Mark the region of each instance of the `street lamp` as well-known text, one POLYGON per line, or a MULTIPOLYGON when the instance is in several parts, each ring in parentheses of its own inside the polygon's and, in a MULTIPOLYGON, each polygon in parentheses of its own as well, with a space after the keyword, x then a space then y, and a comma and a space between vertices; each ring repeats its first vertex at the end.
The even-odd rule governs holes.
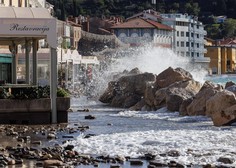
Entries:
POLYGON ((60 54, 61 58, 60 66, 61 64, 60 75, 60 79, 59 83, 61 87, 63 86, 63 82, 62 77, 63 77, 62 68, 62 57, 63 51, 62 53, 63 41, 64 41, 63 37, 59 37, 58 40, 58 44, 60 45, 61 51, 61 56, 60 54))

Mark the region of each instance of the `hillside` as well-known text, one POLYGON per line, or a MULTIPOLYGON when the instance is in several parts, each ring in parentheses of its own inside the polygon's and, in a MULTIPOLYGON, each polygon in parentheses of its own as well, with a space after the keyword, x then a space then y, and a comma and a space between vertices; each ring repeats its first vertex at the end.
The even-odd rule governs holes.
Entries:
POLYGON ((198 16, 199 20, 203 22, 206 26, 206 29, 208 33, 208 36, 215 39, 219 38, 236 36, 236 11, 235 13, 236 5, 236 0, 157 0, 157 5, 151 3, 153 0, 46 0, 50 3, 54 5, 55 16, 61 20, 65 20, 66 16, 70 15, 74 16, 83 15, 92 17, 97 16, 99 17, 104 16, 121 16, 125 18, 129 17, 135 14, 144 10, 153 8, 162 13, 187 13, 190 15, 198 16), (219 16, 224 14, 228 18, 232 18, 228 22, 224 23, 217 23, 215 16, 219 16))

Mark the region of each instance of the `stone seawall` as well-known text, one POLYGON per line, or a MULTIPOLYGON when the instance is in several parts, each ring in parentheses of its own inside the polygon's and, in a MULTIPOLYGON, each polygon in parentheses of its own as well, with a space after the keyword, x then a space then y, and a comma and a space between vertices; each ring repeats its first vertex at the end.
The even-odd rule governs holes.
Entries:
MULTIPOLYGON (((4 99, 0 99, 0 124, 50 124, 51 122, 51 99, 47 98, 43 98, 41 99, 24 100, 4 99)), ((70 98, 57 98, 57 117, 58 123, 66 123, 68 120, 67 111, 70 107, 70 98)))

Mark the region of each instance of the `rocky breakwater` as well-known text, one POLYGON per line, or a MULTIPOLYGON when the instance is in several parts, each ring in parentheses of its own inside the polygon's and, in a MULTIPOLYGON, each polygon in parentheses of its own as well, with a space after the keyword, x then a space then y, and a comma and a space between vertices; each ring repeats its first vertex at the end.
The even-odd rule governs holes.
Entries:
POLYGON ((157 75, 152 73, 141 73, 137 68, 128 72, 114 81, 109 82, 108 86, 104 93, 100 96, 99 100, 104 103, 107 103, 114 107, 128 108, 132 110, 140 111, 138 110, 147 111, 156 110, 165 106, 170 112, 179 111, 180 116, 191 116, 204 115, 211 118, 215 126, 231 125, 232 123, 236 121, 236 85, 232 82, 227 83, 224 87, 218 84, 215 84, 209 81, 205 81, 203 84, 193 79, 191 73, 181 68, 174 69, 170 67, 157 75))

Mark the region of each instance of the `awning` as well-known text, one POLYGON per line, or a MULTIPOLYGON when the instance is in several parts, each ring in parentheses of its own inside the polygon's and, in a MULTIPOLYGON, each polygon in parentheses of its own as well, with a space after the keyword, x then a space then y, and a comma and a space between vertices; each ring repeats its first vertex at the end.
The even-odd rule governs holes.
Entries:
POLYGON ((16 56, 17 44, 28 44, 29 41, 32 41, 32 46, 33 50, 32 52, 33 56, 32 67, 32 81, 30 81, 30 66, 29 55, 26 51, 26 81, 29 85, 31 83, 35 85, 38 83, 37 80, 38 79, 37 74, 37 40, 45 38, 50 47, 51 55, 51 64, 50 85, 51 111, 51 123, 57 123, 57 109, 56 105, 57 93, 57 54, 56 50, 58 46, 57 43, 57 19, 52 17, 49 11, 45 8, 34 8, 0 7, 0 45, 8 45, 12 50, 13 57, 12 62, 12 83, 17 85, 17 61, 18 61, 16 56))
POLYGON ((25 39, 26 38, 31 38, 33 37, 39 39, 46 38, 50 46, 54 48, 57 48, 57 41, 56 26, 56 18, 54 18, 50 15, 49 11, 45 8, 28 8, 6 7, 0 7, 0 45, 11 45, 13 40, 15 42, 14 43, 18 44, 22 43, 25 39))
POLYGON ((0 63, 12 63, 12 55, 10 54, 0 54, 0 63))

